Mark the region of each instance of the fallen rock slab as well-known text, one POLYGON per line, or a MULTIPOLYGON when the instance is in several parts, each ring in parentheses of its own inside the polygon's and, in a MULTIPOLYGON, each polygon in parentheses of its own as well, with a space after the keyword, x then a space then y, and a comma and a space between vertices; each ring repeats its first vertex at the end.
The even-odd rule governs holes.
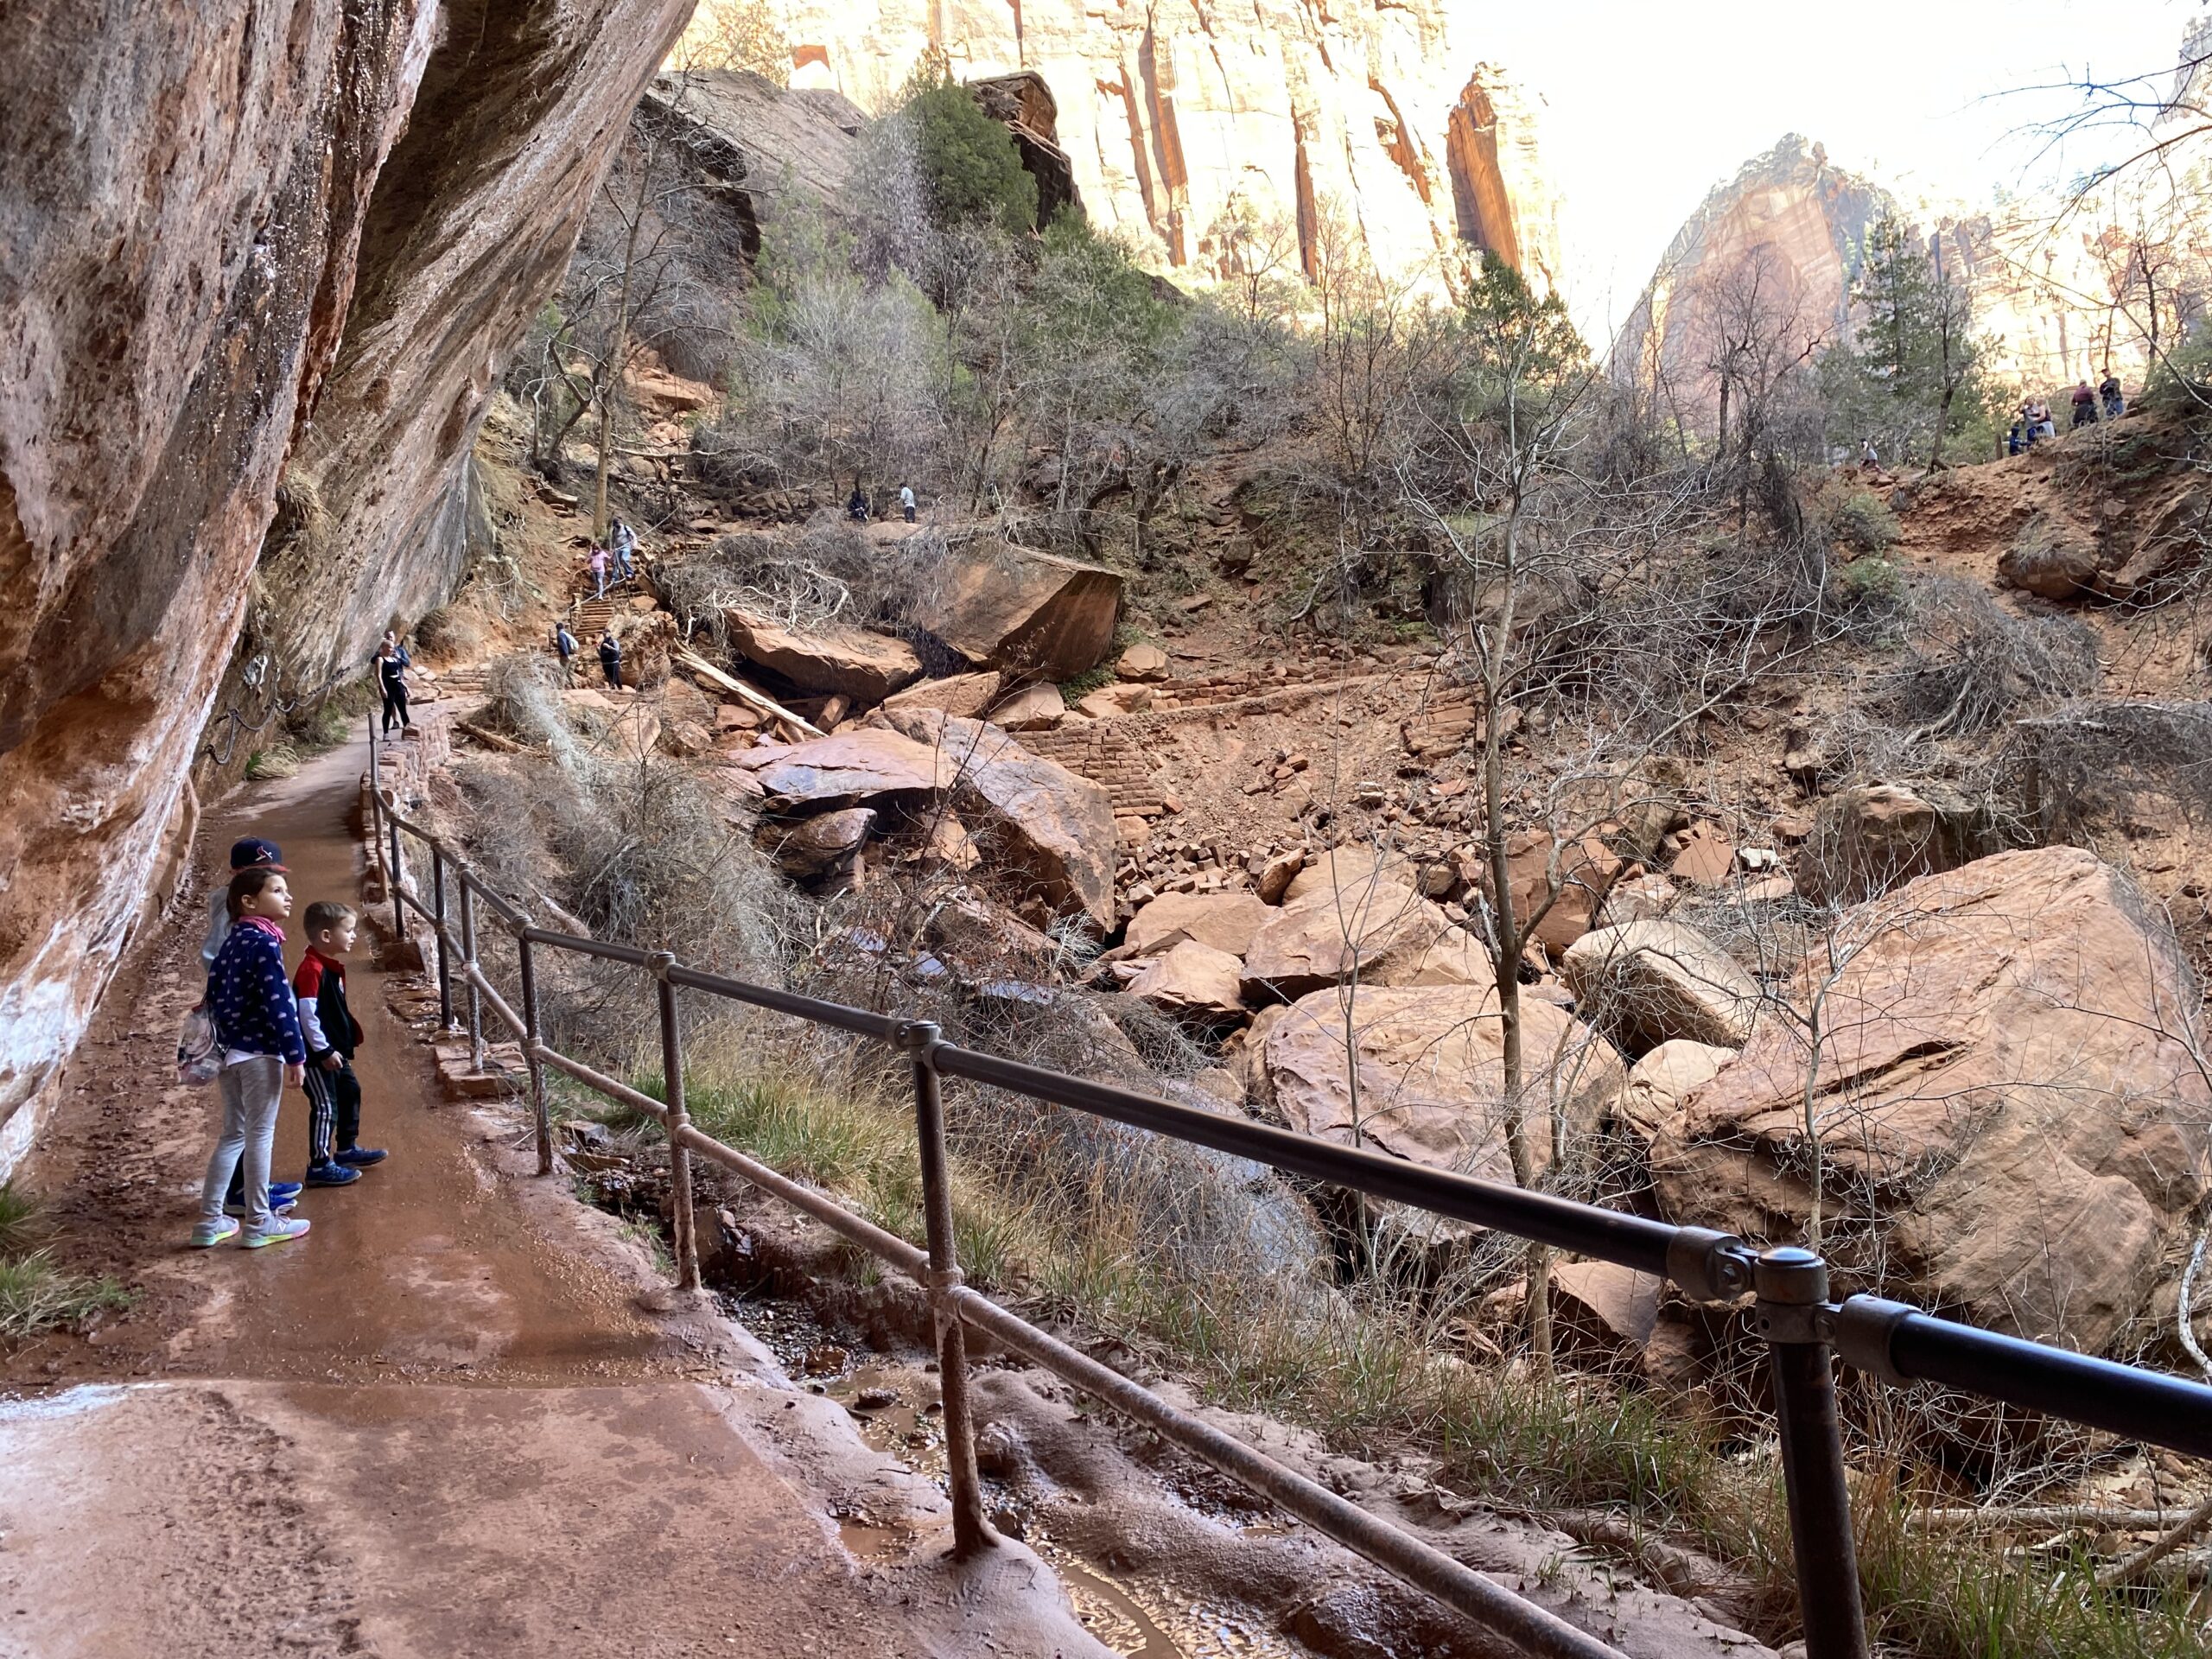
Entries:
POLYGON ((841 625, 803 631, 758 613, 732 608, 721 613, 732 647, 747 660, 772 671, 806 690, 823 694, 841 694, 861 704, 874 704, 921 677, 923 664, 912 648, 899 639, 841 625))
POLYGON ((1033 683, 1020 688, 990 711, 989 719, 1007 730, 1019 732, 1054 728, 1064 722, 1067 715, 1066 702, 1058 686, 1049 683, 1033 683))
POLYGON ((1003 677, 995 671, 920 681, 884 699, 884 707, 894 709, 934 709, 957 717, 976 717, 983 714, 1000 694, 1003 677))
POLYGON ((1737 1230, 1753 1242, 1804 1243, 1820 1172, 1821 1240, 1845 1290, 1873 1289, 2020 1336, 2105 1351, 2140 1317, 2205 1182, 2212 1094, 2191 1055, 2202 1052, 2191 973, 2164 919, 2119 873, 2080 849, 2050 848, 2000 855, 1923 878, 1846 916, 1841 929, 1853 946, 1837 965, 1824 950, 1806 964, 1804 991, 1823 991, 1818 1047, 1796 1023, 1764 1021, 1739 1058, 1688 1097, 1680 1122, 1660 1134, 1650 1154, 1659 1200, 1669 1219, 1737 1230))
POLYGON ((786 830, 768 832, 771 853, 785 874, 802 880, 823 875, 861 849, 874 828, 878 816, 873 808, 854 807, 817 815, 786 830))
POLYGON ((1257 929, 1274 916, 1274 911, 1253 893, 1169 893, 1148 902, 1135 913, 1125 933, 1124 946, 1133 956, 1149 957, 1172 950, 1180 940, 1192 939, 1241 959, 1244 956, 1257 929))
POLYGON ((1113 926, 1115 909, 1113 879, 1119 844, 1108 789, 1030 751, 997 726, 983 721, 955 718, 929 709, 891 713, 891 732, 925 744, 949 771, 957 804, 988 866, 1001 877, 1022 880, 1054 912, 1080 912, 1102 935, 1113 926))
POLYGON ((1304 898, 1274 912, 1253 934, 1245 953, 1244 980, 1246 999, 1255 1003, 1295 1000, 1357 975, 1368 984, 1387 984, 1395 970, 1408 969, 1429 947, 1450 931, 1451 924, 1440 909, 1407 887, 1377 880, 1352 887, 1310 892, 1304 898))
POLYGON ((1809 835, 1796 857, 1796 887, 1816 903, 1857 903, 1923 875, 1959 867, 1995 849, 1985 816, 1964 798, 1939 785, 1879 783, 1841 791, 1820 804, 1809 835))
POLYGON ((917 619, 940 639, 977 666, 1024 672, 1056 682, 1074 678, 1096 666, 1109 652, 1122 603, 1122 580, 1117 573, 1101 566, 1014 546, 995 537, 975 537, 950 549, 940 591, 917 619))
POLYGON ((960 771, 950 756, 892 729, 861 728, 791 746, 763 745, 734 758, 732 765, 753 774, 768 797, 793 807, 857 803, 887 795, 938 792, 950 789, 960 771))
POLYGON ((1729 1048, 1740 1047, 1751 1034, 1762 998, 1759 985, 1712 939, 1683 924, 1658 919, 1590 931, 1568 949, 1560 962, 1561 974, 1586 1018, 1638 1054, 1677 1039, 1729 1048))
POLYGON ((1189 1024, 1213 1027, 1240 1022, 1246 1016, 1239 986, 1243 963, 1237 957, 1194 939, 1185 938, 1147 963, 1126 992, 1171 1017, 1189 1024))
POLYGON ((1696 1089, 1709 1082, 1738 1057, 1736 1049, 1679 1039, 1662 1043, 1634 1063, 1615 1114, 1619 1121, 1647 1142, 1679 1122, 1683 1103, 1696 1089))

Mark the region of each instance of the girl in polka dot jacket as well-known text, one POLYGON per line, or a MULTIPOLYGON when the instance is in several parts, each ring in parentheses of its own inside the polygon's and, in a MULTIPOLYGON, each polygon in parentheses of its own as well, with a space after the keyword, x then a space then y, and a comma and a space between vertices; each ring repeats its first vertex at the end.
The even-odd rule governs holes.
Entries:
POLYGON ((232 925, 210 968, 207 1000, 224 1067, 218 1078, 224 1108, 223 1128, 203 1184, 201 1218, 192 1242, 203 1247, 220 1243, 241 1230, 224 1214, 225 1198, 233 1169, 244 1160, 246 1218, 243 1243, 251 1249, 298 1236, 308 1230, 306 1221, 275 1214, 269 1201, 269 1163, 283 1084, 301 1085, 306 1053, 296 1001, 284 969, 282 919, 290 914, 291 900, 285 874, 264 867, 236 872, 229 886, 226 907, 232 925))

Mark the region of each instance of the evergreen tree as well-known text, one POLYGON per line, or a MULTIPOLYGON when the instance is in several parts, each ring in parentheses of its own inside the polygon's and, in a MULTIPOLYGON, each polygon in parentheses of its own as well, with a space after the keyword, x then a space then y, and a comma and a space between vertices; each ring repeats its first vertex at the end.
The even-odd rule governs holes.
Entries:
POLYGON ((1034 229, 1038 207, 1037 184, 1024 168, 1011 133, 982 109, 969 89, 945 77, 915 92, 904 110, 913 124, 917 159, 935 222, 941 230, 973 223, 989 223, 1013 235, 1034 229))
POLYGON ((1982 346, 1973 338, 1970 296, 1955 271, 1944 269, 1940 238, 1933 252, 1894 214, 1885 214, 1869 228, 1860 272, 1853 289, 1853 325, 1850 335, 1822 355, 1819 367, 1833 435, 1847 440, 1852 448, 1870 437, 1883 457, 1898 461, 1919 456, 1939 467, 1948 442, 1987 435, 1989 416, 1980 365, 1982 346))

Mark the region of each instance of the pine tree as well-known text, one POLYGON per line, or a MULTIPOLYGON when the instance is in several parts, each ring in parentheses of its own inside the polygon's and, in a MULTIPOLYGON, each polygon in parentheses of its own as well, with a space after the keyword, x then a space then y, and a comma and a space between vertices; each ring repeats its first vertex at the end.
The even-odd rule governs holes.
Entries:
POLYGON ((1941 466, 1947 442, 1986 429, 1987 416, 1980 373, 1981 345, 1973 338, 1970 295, 1954 272, 1944 269, 1941 238, 1929 249, 1894 214, 1885 214, 1869 227, 1859 276, 1853 289, 1853 326, 1850 336, 1823 354, 1820 365, 1821 385, 1830 410, 1831 429, 1853 440, 1871 439, 1881 454, 1899 461, 1924 454, 1930 466, 1941 466))

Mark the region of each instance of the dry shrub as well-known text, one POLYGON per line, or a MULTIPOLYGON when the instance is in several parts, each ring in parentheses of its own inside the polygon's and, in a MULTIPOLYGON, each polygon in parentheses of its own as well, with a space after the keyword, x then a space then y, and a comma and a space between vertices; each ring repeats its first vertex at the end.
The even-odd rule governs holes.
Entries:
POLYGON ((833 624, 911 626, 932 608, 944 578, 948 547, 941 532, 926 527, 894 542, 876 543, 840 515, 825 510, 796 531, 760 532, 721 537, 709 548, 663 565, 656 577, 667 601, 678 613, 691 616, 719 640, 724 608, 744 608, 799 629, 833 624))
POLYGON ((2093 692, 2101 672, 2097 637, 2085 624, 2072 616, 2018 616, 2006 611, 1981 584, 1949 575, 1931 575, 1913 587, 1909 603, 1909 629, 1903 659, 1882 680, 1879 696, 1889 711, 1927 737, 1974 737, 1990 732, 2027 709, 2093 692))

